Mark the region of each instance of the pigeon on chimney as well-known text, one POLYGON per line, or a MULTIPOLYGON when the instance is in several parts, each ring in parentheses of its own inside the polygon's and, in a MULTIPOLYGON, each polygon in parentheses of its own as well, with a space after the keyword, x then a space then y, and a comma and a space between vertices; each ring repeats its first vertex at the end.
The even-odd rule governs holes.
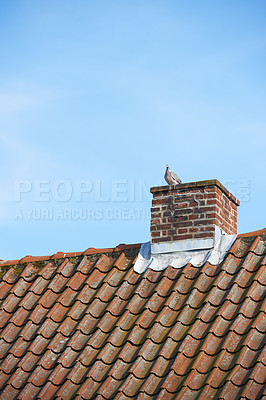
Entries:
POLYGON ((165 181, 170 185, 176 185, 181 183, 181 179, 178 176, 178 175, 171 171, 169 165, 166 165, 166 171, 164 177, 165 181))

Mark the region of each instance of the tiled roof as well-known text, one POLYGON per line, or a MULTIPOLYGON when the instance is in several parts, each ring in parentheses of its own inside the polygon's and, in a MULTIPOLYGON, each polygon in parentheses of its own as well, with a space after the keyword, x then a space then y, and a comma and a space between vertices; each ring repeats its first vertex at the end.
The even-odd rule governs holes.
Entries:
POLYGON ((0 345, 0 400, 21 399, 127 399, 227 399, 262 399, 264 391, 266 357, 262 349, 265 341, 266 229, 253 233, 239 236, 222 263, 216 266, 206 263, 201 269, 187 265, 181 269, 168 268, 160 273, 148 269, 142 276, 134 272, 133 264, 139 249, 139 245, 100 250, 90 249, 83 253, 59 254, 50 257, 33 258, 28 256, 20 261, 9 261, 1 264, 2 276, 0 287, 1 306, 0 315, 1 340, 0 345))

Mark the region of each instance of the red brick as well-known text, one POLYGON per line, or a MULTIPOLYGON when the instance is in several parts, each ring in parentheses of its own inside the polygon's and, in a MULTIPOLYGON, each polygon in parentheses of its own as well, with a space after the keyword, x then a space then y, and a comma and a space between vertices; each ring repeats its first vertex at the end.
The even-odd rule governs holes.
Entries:
POLYGON ((214 193, 210 193, 206 195, 206 199, 215 199, 216 198, 216 194, 214 193))
POLYGON ((161 217, 161 213, 156 212, 152 212, 151 215, 152 220, 154 218, 160 218, 161 217))
POLYGON ((157 230, 171 229, 170 228, 172 227, 171 224, 159 224, 161 225, 157 225, 157 230))
POLYGON ((189 232, 193 232, 191 233, 195 232, 198 232, 198 228, 192 227, 194 228, 189 228, 189 232))
POLYGON ((182 229, 178 229, 178 233, 180 234, 187 233, 188 229, 186 228, 180 228, 182 229))
POLYGON ((217 200, 215 199, 208 199, 207 201, 207 205, 215 205, 217 202, 217 200))
POLYGON ((176 232, 176 230, 172 229, 170 230, 168 230, 168 235, 171 236, 175 234, 176 232))
POLYGON ((193 236, 196 238, 203 238, 212 237, 212 234, 210 233, 197 233, 193 236))
POLYGON ((179 217, 179 214, 177 218, 173 218, 173 221, 176 221, 178 217, 178 221, 182 222, 180 221, 186 221, 190 218, 187 216, 182 216, 184 215, 180 216, 179 217))
POLYGON ((194 214, 190 214, 192 215, 189 215, 188 219, 190 220, 194 220, 198 219, 198 215, 194 214))
POLYGON ((153 200, 152 202, 152 205, 157 205, 171 203, 171 198, 164 198, 162 199, 153 200))
POLYGON ((209 211, 215 211, 216 207, 215 209, 215 206, 211 206, 209 207, 205 207, 195 208, 194 211, 196 213, 205 213, 209 211))
POLYGON ((172 225, 175 227, 179 228, 192 226, 192 222, 188 221, 183 221, 185 222, 176 222, 172 225))
POLYGON ((171 211, 167 210, 168 211, 164 211, 162 214, 163 217, 166 217, 171 216, 171 211))
POLYGON ((152 212, 156 212, 160 211, 160 207, 152 207, 151 210, 152 212))
POLYGON ((215 218, 216 214, 214 213, 207 213, 206 216, 206 218, 215 218))
POLYGON ((163 237, 159 238, 155 238, 151 241, 154 243, 162 242, 171 241, 171 238, 169 237, 163 237))
POLYGON ((175 240, 183 240, 190 239, 194 236, 191 234, 186 234, 182 235, 177 235, 172 238, 175 240))
POLYGON ((151 237, 154 238, 155 237, 159 237, 160 236, 160 232, 158 231, 154 232, 153 230, 151 233, 151 237))
POLYGON ((168 217, 167 220, 169 223, 175 222, 176 221, 176 217, 168 217))
POLYGON ((189 201, 189 206, 192 207, 198 206, 198 203, 194 200, 190 202, 189 201))
POLYGON ((207 220, 197 220, 199 221, 194 221, 194 226, 208 225, 209 223, 209 221, 207 220))
POLYGON ((215 231, 215 227, 211 226, 207 226, 206 228, 205 226, 205 231, 213 231, 214 232, 215 231))
POLYGON ((188 207, 188 203, 186 202, 184 203, 180 203, 178 204, 178 208, 187 208, 188 207))
POLYGON ((183 195, 179 195, 175 196, 175 202, 184 201, 186 201, 193 200, 193 196, 190 194, 185 194, 183 195))

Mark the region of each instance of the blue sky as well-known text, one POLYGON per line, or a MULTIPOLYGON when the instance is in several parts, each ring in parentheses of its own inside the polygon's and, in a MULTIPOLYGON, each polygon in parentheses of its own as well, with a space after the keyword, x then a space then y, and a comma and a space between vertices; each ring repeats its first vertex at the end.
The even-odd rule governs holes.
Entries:
POLYGON ((238 228, 239 234, 266 227, 265 216, 266 82, 265 77, 266 55, 266 3, 262 1, 129 1, 54 0, 38 1, 17 1, 0 2, 0 32, 1 52, 0 75, 0 164, 1 168, 0 195, 0 259, 20 258, 27 254, 40 255, 52 254, 58 251, 82 251, 89 247, 113 247, 120 243, 137 243, 149 240, 149 211, 151 200, 149 188, 163 183, 163 176, 166 162, 185 182, 217 178, 242 201, 238 213, 238 228))

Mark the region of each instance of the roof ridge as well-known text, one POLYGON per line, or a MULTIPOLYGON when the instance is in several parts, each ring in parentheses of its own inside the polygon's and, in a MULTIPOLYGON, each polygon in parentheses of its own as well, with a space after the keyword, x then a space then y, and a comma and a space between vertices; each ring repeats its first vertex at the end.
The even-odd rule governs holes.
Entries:
POLYGON ((46 261, 50 261, 50 260, 67 258, 78 257, 84 255, 93 255, 105 253, 112 253, 137 248, 141 246, 141 243, 137 243, 135 244, 120 244, 113 248, 88 248, 84 251, 78 252, 64 252, 60 251, 51 255, 41 256, 36 256, 26 255, 20 259, 12 260, 0 260, 0 267, 5 266, 21 264, 33 262, 46 261))
POLYGON ((254 231, 253 231, 246 233, 239 234, 238 233, 237 238, 245 237, 256 236, 266 235, 266 228, 262 228, 262 229, 254 231))
MULTIPOLYGON (((84 255, 89 255, 105 253, 110 253, 128 250, 140 247, 142 243, 126 244, 122 243, 112 248, 96 248, 92 247, 88 248, 84 251, 78 252, 64 252, 60 251, 51 255, 39 256, 26 255, 20 259, 10 260, 4 260, 0 259, 0 265, 3 266, 13 265, 27 263, 32 262, 45 261, 49 261, 53 259, 58 259, 76 257, 84 255)), ((262 229, 245 233, 239 234, 238 233, 237 238, 257 236, 266 235, 266 228, 262 228, 262 229)))

